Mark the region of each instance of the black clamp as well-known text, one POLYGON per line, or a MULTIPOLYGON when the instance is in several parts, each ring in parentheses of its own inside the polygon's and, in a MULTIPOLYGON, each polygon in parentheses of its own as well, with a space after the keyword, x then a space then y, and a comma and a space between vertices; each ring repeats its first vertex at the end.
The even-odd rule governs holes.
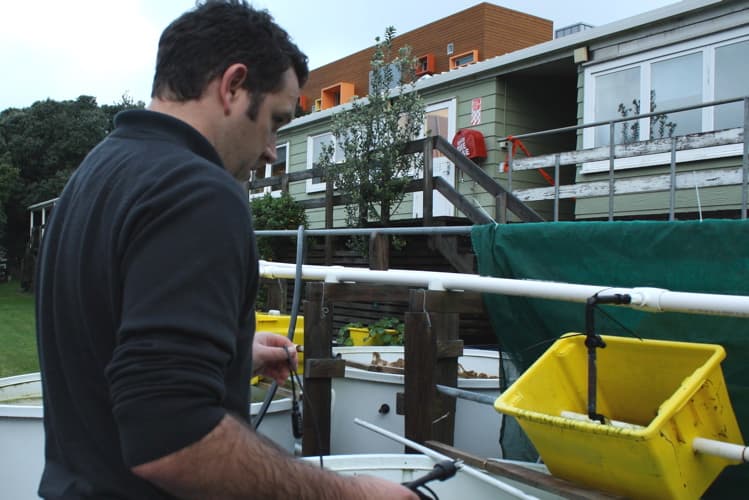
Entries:
POLYGON ((597 375, 596 358, 596 348, 605 348, 606 344, 600 336, 595 332, 594 319, 595 307, 599 304, 627 304, 631 303, 631 296, 628 294, 622 294, 600 295, 597 293, 586 300, 585 342, 588 352, 588 419, 595 420, 605 424, 605 417, 601 414, 597 413, 596 408, 597 404, 596 399, 597 375))

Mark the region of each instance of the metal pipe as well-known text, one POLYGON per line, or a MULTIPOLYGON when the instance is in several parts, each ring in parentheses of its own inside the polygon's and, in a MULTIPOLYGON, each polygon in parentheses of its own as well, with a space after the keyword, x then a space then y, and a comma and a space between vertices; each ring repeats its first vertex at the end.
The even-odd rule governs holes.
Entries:
MULTIPOLYGON (((338 236, 368 235, 375 231, 382 234, 394 234, 398 235, 409 234, 430 234, 453 235, 469 234, 474 226, 452 226, 448 227, 415 227, 411 228, 403 227, 363 228, 316 229, 308 229, 304 232, 306 236, 323 236, 327 235, 338 236)), ((297 236, 297 230, 258 230, 254 232, 258 236, 297 236)))
MULTIPOLYGON (((604 120, 577 125, 573 125, 535 132, 520 134, 513 134, 511 137, 518 139, 522 139, 564 132, 575 131, 581 129, 606 125, 612 122, 617 123, 630 121, 634 118, 630 116, 611 120, 604 120)), ((743 101, 749 97, 738 97, 727 99, 719 100, 664 110, 634 115, 638 119, 643 119, 664 114, 667 114, 707 107, 711 107, 716 106, 743 101)), ((507 141, 510 136, 498 139, 499 142, 507 141)))
MULTIPOLYGON (((632 303, 620 305, 653 312, 676 312, 741 317, 749 317, 749 296, 680 292, 648 287, 620 288, 598 285, 591 285, 489 277, 470 274, 405 270, 401 269, 375 270, 338 266, 324 266, 304 265, 303 270, 304 279, 333 283, 344 282, 361 282, 421 287, 437 290, 471 291, 585 303, 589 297, 602 292, 609 294, 629 294, 632 303)), ((260 261, 260 274, 267 278, 282 278, 291 279, 295 276, 296 268, 293 264, 260 261)))
MULTIPOLYGON (((435 460, 448 460, 453 461, 453 459, 435 451, 427 447, 377 426, 357 418, 355 418, 354 423, 395 441, 410 447, 435 460)), ((464 473, 489 484, 517 498, 528 499, 535 499, 538 498, 527 494, 521 490, 503 482, 487 474, 466 465, 461 465, 460 470, 464 473)))
POLYGON ((615 122, 608 123, 610 128, 609 133, 609 156, 608 195, 608 221, 613 221, 614 213, 614 196, 615 184, 614 180, 615 160, 615 122))
POLYGON ((742 169, 742 195, 741 216, 742 220, 747 218, 747 211, 749 175, 749 95, 743 99, 744 109, 743 140, 742 169))
POLYGON ((450 396, 475 402, 482 404, 493 406, 496 398, 483 394, 464 390, 439 384, 435 385, 437 391, 450 396))

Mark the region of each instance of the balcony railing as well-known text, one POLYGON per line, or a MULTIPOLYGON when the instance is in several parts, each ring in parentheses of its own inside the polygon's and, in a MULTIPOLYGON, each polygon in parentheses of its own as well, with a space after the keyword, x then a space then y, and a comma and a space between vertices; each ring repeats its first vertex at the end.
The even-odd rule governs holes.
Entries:
POLYGON ((735 185, 741 185, 741 219, 747 218, 747 186, 749 179, 749 148, 746 139, 749 134, 749 96, 710 102, 621 118, 522 134, 499 139, 503 141, 533 138, 603 126, 609 126, 609 146, 556 153, 515 160, 509 148, 507 188, 521 201, 526 202, 545 200, 554 200, 554 220, 558 220, 560 200, 608 196, 608 219, 614 220, 614 197, 621 194, 669 191, 669 220, 675 219, 676 191, 680 189, 735 185), (744 113, 743 127, 621 144, 614 143, 616 124, 691 110, 727 104, 743 101, 744 113), (675 152, 718 146, 743 143, 743 149, 741 166, 694 171, 678 171, 675 152), (615 178, 615 163, 617 159, 670 152, 669 174, 615 178), (579 165, 594 161, 608 161, 608 180, 595 182, 576 182, 572 184, 559 185, 559 168, 566 165, 579 165), (553 167, 555 186, 513 190, 513 172, 553 167))

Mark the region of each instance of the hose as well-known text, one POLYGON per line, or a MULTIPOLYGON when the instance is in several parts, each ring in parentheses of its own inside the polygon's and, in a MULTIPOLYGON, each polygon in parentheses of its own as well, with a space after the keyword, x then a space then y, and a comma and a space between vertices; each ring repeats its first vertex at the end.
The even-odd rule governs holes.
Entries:
MULTIPOLYGON (((304 257, 304 233, 305 229, 303 225, 299 225, 297 232, 296 268, 291 312, 287 337, 293 340, 298 315, 301 298, 302 278, 302 268, 304 257)), ((266 395, 259 411, 252 423, 255 430, 259 427, 275 395, 278 383, 274 380, 266 395)), ((293 414, 291 418, 295 418, 293 414)))

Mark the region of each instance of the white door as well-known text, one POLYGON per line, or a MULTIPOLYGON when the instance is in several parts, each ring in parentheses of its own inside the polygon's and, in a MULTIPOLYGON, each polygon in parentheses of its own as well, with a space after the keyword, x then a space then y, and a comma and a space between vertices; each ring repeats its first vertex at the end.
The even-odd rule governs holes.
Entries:
MULTIPOLYGON (((450 143, 455 135, 455 99, 427 106, 425 116, 424 136, 428 135, 432 136, 439 135, 450 143)), ((451 186, 455 186, 455 165, 440 152, 435 149, 433 153, 433 175, 442 177, 451 186)), ((436 191, 433 192, 433 216, 453 216, 455 212, 453 205, 446 198, 436 191)), ((413 218, 423 218, 423 192, 414 192, 413 197, 413 218)))

